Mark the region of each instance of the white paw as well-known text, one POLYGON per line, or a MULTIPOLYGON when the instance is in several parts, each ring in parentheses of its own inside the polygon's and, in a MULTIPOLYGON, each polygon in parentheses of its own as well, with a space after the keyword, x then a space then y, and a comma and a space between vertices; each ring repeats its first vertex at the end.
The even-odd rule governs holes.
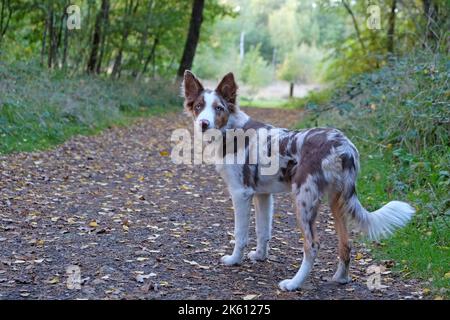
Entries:
POLYGON ((261 252, 256 251, 252 251, 248 253, 248 258, 253 262, 262 261, 266 260, 267 256, 267 255, 261 253, 261 252))
POLYGON ((352 280, 350 276, 337 276, 336 274, 332 277, 332 281, 341 284, 346 284, 351 282, 352 280))
POLYGON ((241 259, 238 258, 234 256, 230 255, 226 255, 221 258, 221 261, 223 264, 228 266, 237 265, 241 263, 241 259))
POLYGON ((293 291, 299 288, 299 285, 296 283, 291 279, 287 279, 282 281, 279 283, 279 288, 284 291, 293 291))

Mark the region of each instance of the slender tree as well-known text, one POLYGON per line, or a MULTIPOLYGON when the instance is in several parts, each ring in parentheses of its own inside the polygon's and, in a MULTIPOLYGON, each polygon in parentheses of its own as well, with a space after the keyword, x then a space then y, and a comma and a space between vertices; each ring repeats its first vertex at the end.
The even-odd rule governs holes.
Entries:
POLYGON ((395 28, 396 12, 397 0, 392 0, 391 7, 388 24, 387 39, 387 48, 388 52, 392 54, 394 51, 394 40, 395 28))
POLYGON ((114 77, 120 77, 120 73, 121 71, 123 54, 132 26, 132 21, 131 17, 136 13, 139 6, 139 0, 134 4, 134 0, 130 0, 126 8, 123 19, 124 23, 123 24, 122 30, 121 43, 118 49, 118 52, 114 61, 113 68, 111 76, 114 77))
POLYGON ((185 71, 191 69, 200 35, 200 31, 203 18, 204 0, 193 0, 193 3, 191 16, 188 34, 185 45, 182 57, 177 74, 177 75, 180 80, 183 76, 185 71))
POLYGON ((0 45, 2 42, 2 40, 6 33, 9 27, 9 26, 13 11, 11 7, 11 0, 2 0, 0 4, 1 4, 0 15, 0 45))
POLYGON ((109 0, 105 1, 105 5, 103 7, 102 5, 102 10, 101 15, 102 13, 102 27, 101 25, 102 30, 102 34, 100 44, 100 51, 96 67, 96 72, 98 75, 101 71, 101 67, 105 51, 106 41, 106 39, 108 35, 109 21, 109 17, 110 5, 109 0))
POLYGON ((439 36, 436 32, 436 30, 439 24, 438 19, 439 6, 436 0, 424 0, 422 1, 426 24, 426 29, 425 33, 427 38, 431 43, 432 47, 434 42, 438 41, 439 36))
POLYGON ((98 62, 99 56, 99 49, 102 39, 104 31, 102 28, 103 22, 105 16, 104 12, 109 10, 109 0, 102 0, 101 4, 101 8, 97 15, 95 22, 92 39, 91 49, 87 66, 87 73, 95 73, 98 62))
POLYGON ((342 0, 342 3, 349 14, 351 16, 354 27, 356 34, 358 40, 360 44, 363 51, 364 52, 366 52, 366 48, 363 40, 361 36, 361 33, 356 19, 355 15, 352 10, 350 6, 347 2, 346 0, 342 0))

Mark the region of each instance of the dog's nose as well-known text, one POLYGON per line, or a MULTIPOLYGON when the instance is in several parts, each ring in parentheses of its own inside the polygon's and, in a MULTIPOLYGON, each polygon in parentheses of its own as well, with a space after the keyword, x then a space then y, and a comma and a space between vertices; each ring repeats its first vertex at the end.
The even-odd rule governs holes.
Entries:
POLYGON ((201 126, 202 132, 205 132, 209 127, 209 121, 204 119, 202 120, 200 120, 200 124, 201 126))

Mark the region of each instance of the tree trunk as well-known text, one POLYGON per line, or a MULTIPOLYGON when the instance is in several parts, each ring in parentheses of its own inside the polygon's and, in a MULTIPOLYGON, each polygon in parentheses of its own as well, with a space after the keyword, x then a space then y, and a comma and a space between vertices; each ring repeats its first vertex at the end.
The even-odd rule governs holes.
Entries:
POLYGON ((183 77, 185 70, 190 70, 192 66, 196 50, 197 45, 199 40, 200 32, 203 16, 204 0, 193 0, 193 4, 188 35, 186 41, 185 46, 177 75, 180 80, 183 77))
POLYGON ((99 56, 96 67, 96 74, 100 74, 101 70, 101 66, 103 59, 104 56, 106 39, 108 34, 109 22, 109 15, 110 5, 109 0, 106 0, 104 7, 102 4, 102 34, 100 44, 100 51, 99 56))
POLYGON ((139 1, 137 1, 135 6, 133 10, 133 0, 130 0, 130 2, 126 9, 125 14, 124 20, 125 22, 123 28, 122 39, 120 47, 115 59, 111 76, 114 77, 120 77, 122 63, 123 51, 127 42, 128 37, 130 33, 130 21, 126 18, 132 14, 136 13, 139 3, 139 1))
POLYGON ((240 60, 242 61, 244 60, 245 50, 245 33, 246 32, 242 31, 240 37, 240 60))
POLYGON ((48 68, 52 68, 54 61, 53 62, 54 57, 55 43, 55 39, 54 20, 54 16, 53 5, 49 10, 49 16, 48 21, 49 21, 48 25, 49 31, 49 46, 48 57, 47 62, 48 68))
POLYGON ((10 20, 12 15, 11 2, 10 0, 2 0, 1 4, 0 21, 0 44, 2 43, 2 39, 3 39, 9 27, 10 20), (5 12, 8 11, 8 13, 5 12))
POLYGON ((289 98, 293 98, 294 92, 294 83, 291 82, 290 84, 289 97, 289 98))
POLYGON ((96 71, 96 67, 98 63, 99 55, 98 56, 99 48, 101 43, 102 35, 102 23, 103 13, 106 9, 104 8, 109 8, 109 0, 102 0, 101 5, 101 9, 98 13, 95 22, 92 40, 91 50, 87 66, 87 73, 93 73, 96 71))
POLYGON ((397 0, 392 0, 391 9, 388 23, 387 40, 387 49, 389 53, 393 54, 394 52, 394 40, 395 30, 396 10, 397 0))
POLYGON ((66 65, 67 61, 68 44, 68 40, 69 34, 68 29, 66 26, 64 29, 63 46, 63 54, 62 58, 61 67, 64 69, 66 65))
MULTIPOLYGON (((138 54, 137 60, 139 64, 143 61, 145 48, 147 44, 149 23, 151 21, 153 10, 154 0, 150 0, 148 1, 147 12, 147 17, 145 21, 144 29, 141 35, 141 39, 138 54)), ((139 71, 136 69, 132 71, 132 76, 136 78, 139 76, 139 71)))
POLYGON ((438 5, 435 0, 423 0, 423 7, 426 23, 426 36, 429 41, 433 44, 435 42, 439 40, 439 36, 437 35, 436 31, 438 24, 438 5))
POLYGON ((45 12, 44 11, 45 17, 45 23, 44 30, 42 38, 41 57, 41 64, 43 67, 44 63, 44 59, 46 50, 47 40, 47 32, 49 28, 49 15, 45 12))
POLYGON ((360 44, 363 51, 364 52, 366 52, 366 48, 364 43, 361 37, 361 35, 357 21, 355 16, 349 5, 346 1, 347 0, 342 0, 342 2, 345 8, 350 15, 352 19, 356 34, 358 40, 360 44))
MULTIPOLYGON (((65 21, 66 23, 68 15, 66 12, 66 7, 64 7, 64 10, 61 16, 60 23, 57 35, 56 36, 55 51, 54 49, 55 57, 55 64, 57 64, 59 59, 60 59, 60 52, 61 44, 63 40, 63 34, 65 29, 67 29, 67 26, 65 26, 65 21)), ((62 63, 61 66, 62 68, 62 63)))
POLYGON ((156 49, 157 45, 159 41, 158 37, 155 37, 152 47, 152 48, 145 62, 142 72, 142 74, 144 74, 146 73, 148 68, 148 63, 149 65, 150 61, 154 60, 156 49))

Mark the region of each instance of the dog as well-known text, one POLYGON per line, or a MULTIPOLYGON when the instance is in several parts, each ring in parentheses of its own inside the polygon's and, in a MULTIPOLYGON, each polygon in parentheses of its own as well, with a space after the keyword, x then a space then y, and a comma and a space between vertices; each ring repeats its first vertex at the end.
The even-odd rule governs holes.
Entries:
MULTIPOLYGON (((301 288, 310 273, 319 250, 319 243, 315 226, 320 200, 327 194, 338 239, 338 266, 332 280, 343 285, 351 281, 349 270, 351 247, 349 240, 348 226, 351 221, 371 239, 376 240, 391 235, 395 229, 405 226, 415 212, 414 208, 404 202, 392 201, 374 212, 369 212, 361 205, 356 192, 356 181, 359 168, 359 154, 353 143, 339 130, 332 128, 314 128, 295 131, 279 128, 253 120, 238 107, 238 87, 232 72, 225 75, 215 90, 205 89, 199 79, 191 71, 185 71, 182 86, 185 112, 192 116, 195 130, 205 132, 209 129, 216 129, 223 133, 237 129, 258 131, 276 128, 276 137, 278 144, 279 168, 275 174, 262 175, 259 163, 251 164, 247 162, 242 164, 234 163, 217 164, 216 169, 227 184, 233 202, 235 223, 234 235, 235 243, 232 254, 223 256, 220 261, 227 266, 240 264, 244 257, 244 250, 247 244, 252 199, 255 204, 257 245, 256 250, 248 253, 248 258, 253 262, 265 260, 268 256, 269 242, 271 236, 273 209, 273 193, 290 192, 295 200, 297 218, 304 240, 303 260, 299 269, 293 278, 281 281, 278 286, 285 291, 292 291, 301 288)), ((236 153, 236 148, 230 151, 226 150, 226 155, 236 153)), ((247 156, 249 148, 248 142, 245 146, 247 156)))

